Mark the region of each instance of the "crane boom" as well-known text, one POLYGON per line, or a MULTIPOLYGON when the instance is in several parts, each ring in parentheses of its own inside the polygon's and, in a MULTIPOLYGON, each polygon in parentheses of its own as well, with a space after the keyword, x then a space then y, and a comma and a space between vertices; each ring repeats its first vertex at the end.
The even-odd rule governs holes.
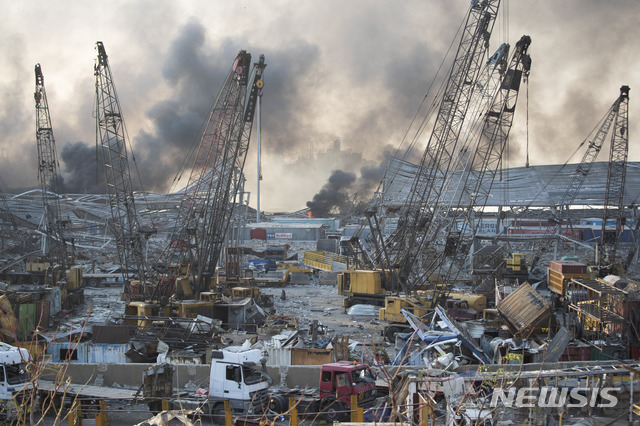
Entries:
MULTIPOLYGON (((248 148, 257 99, 263 87, 262 75, 266 65, 262 54, 250 73, 251 55, 242 49, 236 56, 210 115, 200 143, 187 185, 181 201, 173 237, 158 263, 166 267, 175 260, 188 265, 188 272, 194 279, 195 286, 194 293, 197 294, 204 285, 204 280, 213 275, 220 256, 235 204, 248 148)), ((172 291, 173 279, 170 274, 160 291, 162 296, 167 296, 172 291)))
POLYGON ((617 261, 616 256, 618 243, 622 234, 624 218, 623 211, 624 192, 628 151, 628 112, 629 86, 622 86, 618 108, 613 124, 613 130, 611 138, 609 163, 603 213, 600 244, 601 249, 599 256, 598 265, 600 269, 612 269, 612 265, 617 261), (607 222, 609 218, 615 218, 615 230, 613 234, 607 229, 607 222))
POLYGON ((44 212, 43 218, 45 233, 43 248, 43 254, 48 260, 59 263, 64 271, 67 265, 67 251, 64 233, 64 228, 69 221, 62 221, 59 197, 59 180, 58 172, 59 166, 49 109, 44 83, 44 78, 40 64, 35 64, 35 91, 34 95, 36 110, 36 136, 38 156, 38 177, 41 187, 44 212))
POLYGON ((462 130, 466 114, 475 89, 499 6, 500 0, 472 1, 460 42, 443 94, 433 129, 412 184, 410 194, 403 208, 395 237, 395 248, 396 258, 394 263, 398 265, 399 273, 397 279, 405 292, 411 291, 410 276, 415 265, 417 256, 423 246, 435 238, 443 222, 439 216, 438 204, 448 184, 460 134, 462 130))
POLYGON ((132 295, 130 281, 133 276, 131 271, 135 271, 138 279, 145 287, 146 279, 146 271, 142 230, 137 215, 127 153, 124 121, 103 42, 96 42, 97 55, 94 71, 96 79, 96 120, 97 134, 104 159, 105 175, 108 189, 112 219, 111 228, 116 241, 123 279, 125 283, 124 289, 125 297, 129 299, 132 295))
MULTIPOLYGON (((493 184, 501 168, 503 155, 512 125, 522 81, 527 79, 530 72, 531 59, 527 52, 531 42, 531 38, 525 35, 518 41, 498 89, 494 96, 484 117, 482 129, 468 164, 461 174, 461 184, 462 188, 457 203, 446 216, 450 217, 452 223, 449 229, 446 241, 453 241, 448 254, 454 258, 458 255, 467 254, 470 244, 462 244, 463 235, 470 234, 472 238, 477 234, 479 225, 475 220, 475 214, 482 213, 490 196, 493 184), (467 198, 466 205, 462 201, 463 197, 467 198)), ((449 264, 448 272, 443 276, 451 278, 453 262, 449 264)), ((438 264, 434 262, 433 267, 439 267, 442 263, 442 258, 438 264)), ((433 270, 426 269, 426 274, 432 273, 433 270)), ((442 252, 440 256, 446 254, 442 252)))

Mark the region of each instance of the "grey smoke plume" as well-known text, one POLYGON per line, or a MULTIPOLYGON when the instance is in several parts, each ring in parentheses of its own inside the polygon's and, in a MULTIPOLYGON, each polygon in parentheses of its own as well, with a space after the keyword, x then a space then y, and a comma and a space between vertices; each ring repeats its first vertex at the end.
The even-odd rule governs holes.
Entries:
POLYGON ((107 189, 104 176, 104 165, 101 152, 81 141, 64 145, 60 153, 60 157, 63 164, 63 168, 66 175, 62 181, 61 192, 68 193, 90 193, 103 194, 107 193, 107 189))

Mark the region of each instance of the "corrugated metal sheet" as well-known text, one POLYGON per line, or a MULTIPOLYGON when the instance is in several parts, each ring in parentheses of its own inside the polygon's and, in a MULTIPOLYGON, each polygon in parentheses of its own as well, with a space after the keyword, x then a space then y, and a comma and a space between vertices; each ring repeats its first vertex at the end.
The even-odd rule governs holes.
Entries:
POLYGON ((130 348, 130 344, 91 344, 87 346, 88 352, 87 356, 89 363, 126 363, 131 361, 125 355, 126 351, 130 348))
POLYGON ((521 285, 498 304, 497 309, 507 322, 511 330, 523 337, 528 337, 533 330, 544 322, 551 314, 551 307, 527 282, 521 285))
POLYGON ((288 348, 266 348, 268 356, 266 366, 291 366, 291 347, 288 348))
POLYGON ((83 342, 78 343, 74 342, 61 342, 51 341, 48 345, 46 353, 51 356, 51 362, 64 362, 68 361, 72 363, 88 363, 88 350, 89 342, 83 342))
POLYGON ((125 352, 129 349, 130 344, 94 344, 90 342, 82 342, 78 343, 72 342, 60 342, 52 341, 47 345, 46 353, 51 355, 51 362, 64 362, 68 360, 73 363, 127 363, 131 361, 125 356, 125 352))

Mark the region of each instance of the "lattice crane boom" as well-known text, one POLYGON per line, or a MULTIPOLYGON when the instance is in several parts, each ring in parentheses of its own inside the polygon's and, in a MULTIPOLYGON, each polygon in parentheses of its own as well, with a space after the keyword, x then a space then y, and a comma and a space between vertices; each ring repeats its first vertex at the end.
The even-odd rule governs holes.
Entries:
POLYGON ((613 130, 611 138, 607 184, 604 202, 598 265, 600 269, 612 269, 612 265, 617 262, 617 250, 623 229, 624 221, 624 192, 628 151, 628 114, 629 86, 622 86, 618 107, 618 111, 613 122, 613 130), (607 229, 607 222, 609 218, 615 218, 615 230, 613 234, 607 229))
POLYGON ((144 238, 137 214, 127 152, 127 144, 124 120, 122 114, 105 48, 102 42, 96 42, 97 55, 94 71, 96 79, 96 118, 97 136, 104 159, 104 168, 109 197, 112 220, 110 224, 117 244, 119 259, 125 284, 124 291, 127 298, 131 297, 130 281, 133 276, 130 271, 134 271, 137 277, 145 286, 146 280, 146 270, 144 250, 144 238))
MULTIPOLYGON (((484 116, 482 128, 470 158, 461 173, 459 197, 447 214, 451 222, 446 239, 454 242, 448 254, 452 257, 469 254, 470 244, 462 244, 464 235, 472 238, 478 233, 480 222, 475 220, 475 215, 483 211, 490 196, 493 184, 501 169, 503 157, 512 125, 522 82, 529 77, 531 61, 528 51, 532 39, 525 34, 517 43, 505 71, 502 75, 501 83, 494 95, 484 116)), ((444 275, 448 278, 452 278, 453 261, 444 275)), ((442 265, 444 259, 440 258, 438 262, 434 262, 434 268, 442 265)), ((426 275, 435 271, 427 269, 426 275)), ((440 252, 441 258, 446 253, 440 252)))
POLYGON ((394 250, 396 254, 394 263, 398 266, 399 274, 398 279, 405 292, 411 291, 410 276, 415 265, 417 256, 424 246, 434 240, 443 222, 437 207, 441 197, 445 191, 458 147, 458 141, 471 100, 479 77, 489 40, 500 4, 500 0, 473 1, 466 19, 459 46, 447 81, 431 135, 424 152, 407 201, 401 215, 394 250))
POLYGON ((38 177, 40 185, 44 210, 43 218, 45 233, 43 248, 43 254, 48 260, 59 263, 63 270, 67 268, 68 256, 64 232, 64 228, 68 224, 68 220, 63 220, 59 200, 59 177, 58 173, 59 165, 44 82, 44 78, 40 64, 35 64, 35 91, 34 95, 36 110, 36 135, 38 158, 38 177))
MULTIPOLYGON (((180 206, 173 236, 167 249, 160 257, 158 264, 166 267, 176 261, 188 265, 188 273, 194 278, 196 294, 202 289, 207 276, 212 276, 220 256, 236 202, 250 138, 256 103, 263 86, 262 75, 266 66, 263 54, 251 71, 251 55, 243 50, 238 53, 219 93, 206 125, 180 206)), ((164 297, 172 293, 173 279, 171 271, 160 291, 164 297)))

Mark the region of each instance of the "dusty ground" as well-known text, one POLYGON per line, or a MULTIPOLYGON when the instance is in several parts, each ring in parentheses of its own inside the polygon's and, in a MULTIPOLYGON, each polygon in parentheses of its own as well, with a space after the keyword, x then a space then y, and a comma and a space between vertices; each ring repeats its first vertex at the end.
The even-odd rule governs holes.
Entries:
MULTIPOLYGON (((365 344, 373 344, 382 342, 381 330, 384 326, 377 321, 377 310, 367 309, 359 310, 360 315, 349 315, 342 306, 343 296, 338 295, 335 285, 310 284, 303 285, 290 285, 283 287, 260 287, 261 293, 273 296, 275 313, 296 316, 299 320, 300 330, 304 332, 308 330, 314 320, 325 329, 327 338, 334 336, 346 336, 365 344), (281 298, 284 290, 285 300, 281 298)), ((121 287, 88 287, 84 289, 85 303, 74 310, 69 316, 60 315, 58 319, 61 331, 67 331, 70 323, 80 328, 84 323, 91 324, 103 324, 111 322, 113 318, 124 315, 124 302, 120 300, 121 287)))
POLYGON ((344 297, 337 294, 336 285, 309 284, 307 285, 292 285, 281 288, 261 288, 262 293, 272 295, 274 300, 274 306, 278 314, 289 314, 299 318, 299 329, 303 331, 308 330, 314 320, 326 328, 326 339, 335 336, 348 336, 351 340, 366 344, 379 344, 383 342, 381 331, 385 325, 378 322, 377 310, 363 309, 359 312, 368 313, 368 315, 348 315, 342 305, 344 297), (286 298, 282 301, 281 297, 283 290, 286 298))

